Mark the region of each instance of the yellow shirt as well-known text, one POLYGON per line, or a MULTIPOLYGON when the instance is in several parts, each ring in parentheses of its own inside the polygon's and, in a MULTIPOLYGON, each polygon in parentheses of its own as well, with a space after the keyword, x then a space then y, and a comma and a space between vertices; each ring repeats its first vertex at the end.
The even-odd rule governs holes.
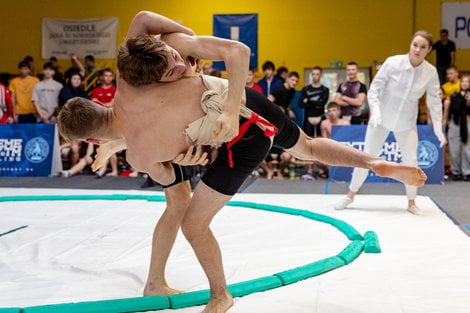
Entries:
POLYGON ((445 99, 448 100, 449 100, 453 93, 454 94, 456 92, 460 92, 460 80, 458 80, 454 83, 450 82, 443 83, 442 87, 444 91, 445 99))
POLYGON ((15 94, 16 102, 14 105, 14 110, 15 114, 25 114, 36 113, 36 109, 34 105, 32 100, 32 96, 35 84, 39 82, 38 78, 31 76, 29 76, 24 79, 17 77, 11 80, 9 87, 10 91, 15 94))

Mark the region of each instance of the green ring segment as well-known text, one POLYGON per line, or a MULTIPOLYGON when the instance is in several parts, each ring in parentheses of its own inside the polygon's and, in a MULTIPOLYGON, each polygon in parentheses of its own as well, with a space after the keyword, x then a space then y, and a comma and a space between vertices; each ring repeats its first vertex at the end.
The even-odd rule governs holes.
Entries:
MULTIPOLYGON (((239 297, 280 287, 322 274, 349 264, 357 258, 363 251, 373 253, 381 253, 377 235, 372 231, 365 232, 364 238, 354 227, 345 222, 328 216, 304 210, 286 207, 252 202, 230 201, 225 205, 248 208, 297 216, 328 224, 336 228, 352 242, 337 255, 268 276, 228 285, 229 290, 233 297, 239 297)), ((169 309, 175 309, 205 304, 209 301, 210 295, 209 290, 202 290, 167 296, 153 296, 94 301, 43 305, 20 308, 0 308, 0 313, 122 313, 169 309)), ((27 201, 108 200, 120 201, 129 200, 145 200, 151 202, 165 202, 165 196, 153 195, 112 194, 108 195, 41 195, 19 196, 0 196, 0 202, 27 201)))

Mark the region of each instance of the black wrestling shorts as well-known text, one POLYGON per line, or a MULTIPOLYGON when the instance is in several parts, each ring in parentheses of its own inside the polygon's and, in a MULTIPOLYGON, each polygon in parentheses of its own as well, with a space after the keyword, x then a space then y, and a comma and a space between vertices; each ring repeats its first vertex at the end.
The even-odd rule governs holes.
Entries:
MULTIPOLYGON (((202 178, 203 182, 212 189, 226 195, 234 195, 245 180, 259 165, 266 157, 271 147, 271 139, 265 136, 263 131, 256 124, 251 124, 243 137, 231 147, 233 159, 233 167, 230 168, 227 144, 223 144, 218 150, 218 156, 210 166, 202 178)), ((275 105, 260 93, 250 88, 246 88, 246 106, 277 127, 278 131, 273 140, 273 145, 284 149, 288 149, 294 146, 298 141, 300 134, 298 126, 275 105)), ((243 118, 240 121, 240 126, 247 120, 243 118)))

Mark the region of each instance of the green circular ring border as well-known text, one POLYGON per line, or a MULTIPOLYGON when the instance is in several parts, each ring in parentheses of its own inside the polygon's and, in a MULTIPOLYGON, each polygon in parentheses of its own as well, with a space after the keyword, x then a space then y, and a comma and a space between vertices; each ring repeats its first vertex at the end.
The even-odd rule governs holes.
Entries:
MULTIPOLYGON (((354 228, 346 222, 324 215, 305 210, 286 207, 252 202, 230 201, 225 205, 230 206, 241 207, 299 216, 331 225, 343 233, 350 241, 352 242, 337 255, 268 276, 229 285, 228 288, 233 297, 239 297, 280 287, 322 274, 335 269, 349 264, 353 261, 363 252, 365 243, 373 246, 372 253, 380 252, 377 238, 375 233, 371 231, 366 232, 364 237, 354 228), (374 247, 378 249, 374 251, 374 247)), ((137 312, 153 310, 175 309, 198 305, 206 304, 210 297, 209 290, 202 290, 167 296, 153 296, 69 303, 54 304, 17 308, 0 308, 0 313, 118 313, 137 312)), ((166 202, 165 196, 157 195, 112 194, 108 195, 42 195, 20 196, 0 196, 0 202, 28 201, 107 200, 121 201, 128 200, 145 200, 151 202, 166 202)))

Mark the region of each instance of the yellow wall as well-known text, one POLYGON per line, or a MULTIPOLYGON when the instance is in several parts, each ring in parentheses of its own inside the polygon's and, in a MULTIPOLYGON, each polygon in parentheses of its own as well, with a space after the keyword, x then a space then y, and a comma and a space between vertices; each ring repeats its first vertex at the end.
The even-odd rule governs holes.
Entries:
MULTIPOLYGON (((199 34, 212 34, 212 14, 249 13, 259 13, 259 64, 268 58, 278 66, 283 65, 302 74, 304 67, 310 67, 315 65, 328 66, 331 60, 356 61, 361 66, 370 66, 372 59, 382 60, 391 55, 407 52, 413 25, 413 0, 360 0, 356 1, 346 0, 278 0, 264 1, 242 0, 206 1, 183 0, 177 1, 141 0, 123 1, 106 1, 84 0, 79 1, 45 0, 38 1, 22 0, 4 2, 0 11, 0 37, 2 42, 0 52, 0 72, 16 72, 16 66, 21 57, 30 54, 35 58, 38 69, 45 60, 40 59, 41 47, 41 21, 42 17, 59 18, 86 18, 118 16, 119 20, 118 41, 121 41, 134 14, 141 10, 151 10, 181 21, 199 34)), ((416 0, 416 27, 431 30, 437 38, 440 27, 440 0, 416 0)), ((470 50, 458 50, 457 64, 460 68, 470 70, 470 50)), ((68 67, 70 63, 63 61, 61 66, 68 67)), ((430 56, 430 61, 434 61, 434 57, 430 56)))

